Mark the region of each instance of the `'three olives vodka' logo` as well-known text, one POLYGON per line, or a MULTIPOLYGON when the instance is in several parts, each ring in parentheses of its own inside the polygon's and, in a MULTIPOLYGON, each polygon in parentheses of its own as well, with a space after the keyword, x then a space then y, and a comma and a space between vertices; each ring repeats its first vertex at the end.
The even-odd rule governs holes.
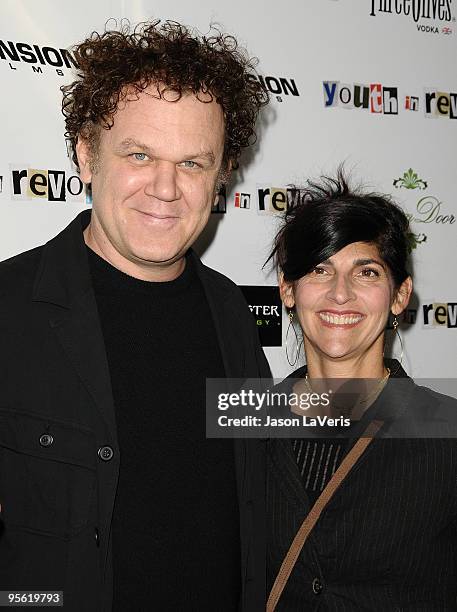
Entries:
POLYGON ((416 25, 417 31, 425 33, 448 35, 454 33, 450 24, 456 21, 452 9, 453 0, 370 0, 369 4, 371 8, 370 16, 389 15, 409 18, 416 25))

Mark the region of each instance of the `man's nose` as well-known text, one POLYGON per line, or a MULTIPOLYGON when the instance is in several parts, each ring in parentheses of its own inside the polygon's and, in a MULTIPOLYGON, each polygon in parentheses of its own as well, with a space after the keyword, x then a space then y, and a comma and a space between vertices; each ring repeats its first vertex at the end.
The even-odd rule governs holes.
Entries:
POLYGON ((354 300, 356 296, 355 295, 352 284, 352 279, 347 277, 344 275, 336 273, 333 278, 327 294, 328 299, 338 304, 344 304, 349 301, 354 300))
POLYGON ((177 181, 177 170, 174 163, 165 161, 156 161, 149 171, 149 176, 145 188, 145 193, 162 201, 171 202, 179 199, 180 193, 177 181))

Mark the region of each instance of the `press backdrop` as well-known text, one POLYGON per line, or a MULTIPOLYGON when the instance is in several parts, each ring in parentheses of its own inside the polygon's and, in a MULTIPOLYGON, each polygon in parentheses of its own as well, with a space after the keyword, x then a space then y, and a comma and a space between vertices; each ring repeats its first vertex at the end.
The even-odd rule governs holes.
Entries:
MULTIPOLYGON (((454 377, 456 373, 457 337, 456 217, 457 143, 456 0, 314 0, 273 2, 202 0, 195 2, 94 0, 65 1, 3 0, 0 9, 1 148, 0 153, 0 260, 43 243, 67 225, 90 202, 67 156, 59 87, 72 79, 73 62, 66 50, 93 30, 102 30, 110 18, 140 21, 151 18, 175 19, 206 32, 214 21, 236 36, 259 59, 258 72, 272 95, 271 108, 263 114, 258 145, 244 159, 244 164, 222 197, 197 248, 206 263, 228 275, 244 289, 274 373, 278 378, 291 371, 285 357, 286 318, 279 306, 275 275, 263 266, 281 212, 294 194, 287 186, 332 171, 343 160, 356 181, 362 181, 374 189, 392 193, 410 216, 419 242, 414 252, 415 295, 402 323, 405 368, 416 377, 454 377)), ((400 345, 395 341, 391 353, 399 355, 400 345)))

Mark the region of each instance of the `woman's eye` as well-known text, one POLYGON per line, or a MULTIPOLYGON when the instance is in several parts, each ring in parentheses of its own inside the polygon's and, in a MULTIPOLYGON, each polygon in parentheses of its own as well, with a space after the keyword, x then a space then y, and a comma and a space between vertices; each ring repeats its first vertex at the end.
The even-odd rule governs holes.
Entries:
POLYGON ((316 266, 311 272, 312 274, 317 275, 323 275, 327 273, 326 269, 322 267, 316 266))
POLYGON ((376 270, 371 268, 367 268, 362 270, 361 269, 360 275, 367 278, 376 278, 380 276, 379 272, 376 270))

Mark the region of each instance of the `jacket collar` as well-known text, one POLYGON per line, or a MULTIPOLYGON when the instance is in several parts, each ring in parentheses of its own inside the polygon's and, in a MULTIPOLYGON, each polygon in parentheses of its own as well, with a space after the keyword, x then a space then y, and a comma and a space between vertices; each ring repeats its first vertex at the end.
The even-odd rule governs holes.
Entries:
MULTIPOLYGON (((408 408, 416 385, 408 376, 398 361, 394 359, 384 359, 384 363, 391 371, 390 379, 380 395, 355 426, 350 435, 344 452, 347 453, 357 440, 364 432, 369 423, 374 420, 380 420, 384 424, 378 437, 383 437, 408 408)), ((300 518, 302 521, 311 508, 311 503, 303 485, 303 480, 300 474, 290 440, 278 438, 269 440, 269 457, 276 471, 280 476, 282 489, 288 489, 288 497, 295 507, 295 511, 299 513, 300 518)), ((282 391, 290 388, 295 379, 305 377, 308 367, 305 365, 292 373, 276 387, 282 391)), ((374 444, 366 451, 365 456, 372 451, 374 444)), ((314 541, 315 534, 310 533, 310 541, 314 541)))
MULTIPOLYGON (((32 297, 32 301, 52 304, 68 311, 75 310, 96 311, 86 247, 83 236, 83 232, 90 223, 91 210, 85 210, 78 215, 66 228, 45 245, 43 253, 35 279, 32 297)), ((194 251, 190 248, 190 256, 194 263, 197 274, 201 281, 209 304, 215 326, 221 352, 226 376, 235 376, 230 357, 233 347, 227 345, 227 335, 224 329, 225 321, 224 313, 220 312, 221 305, 225 305, 227 289, 224 284, 212 282, 209 272, 194 251)))
POLYGON ((91 210, 86 210, 81 213, 61 232, 45 245, 39 268, 35 280, 33 291, 33 301, 50 303, 68 309, 83 295, 91 289, 90 273, 85 244, 82 233, 90 222, 91 210))
MULTIPOLYGON (((62 231, 46 243, 35 280, 33 291, 33 301, 51 303, 61 307, 69 309, 80 297, 92 289, 88 259, 83 234, 90 222, 91 210, 84 210, 62 231)), ((191 248, 190 253, 198 275, 204 286, 205 293, 210 303, 211 311, 215 314, 213 307, 215 300, 220 293, 221 287, 217 287, 217 296, 207 277, 206 268, 191 248)))
MULTIPOLYGON (((376 419, 381 421, 385 424, 384 433, 391 424, 403 416, 411 400, 412 394, 415 388, 414 381, 410 378, 402 367, 398 360, 394 359, 384 358, 384 364, 390 371, 389 379, 382 392, 371 406, 367 410, 353 430, 352 438, 356 438, 363 433, 369 422, 376 419)), ((284 384, 291 378, 293 383, 293 379, 301 378, 307 375, 307 366, 305 365, 292 373, 285 379, 284 384)))

